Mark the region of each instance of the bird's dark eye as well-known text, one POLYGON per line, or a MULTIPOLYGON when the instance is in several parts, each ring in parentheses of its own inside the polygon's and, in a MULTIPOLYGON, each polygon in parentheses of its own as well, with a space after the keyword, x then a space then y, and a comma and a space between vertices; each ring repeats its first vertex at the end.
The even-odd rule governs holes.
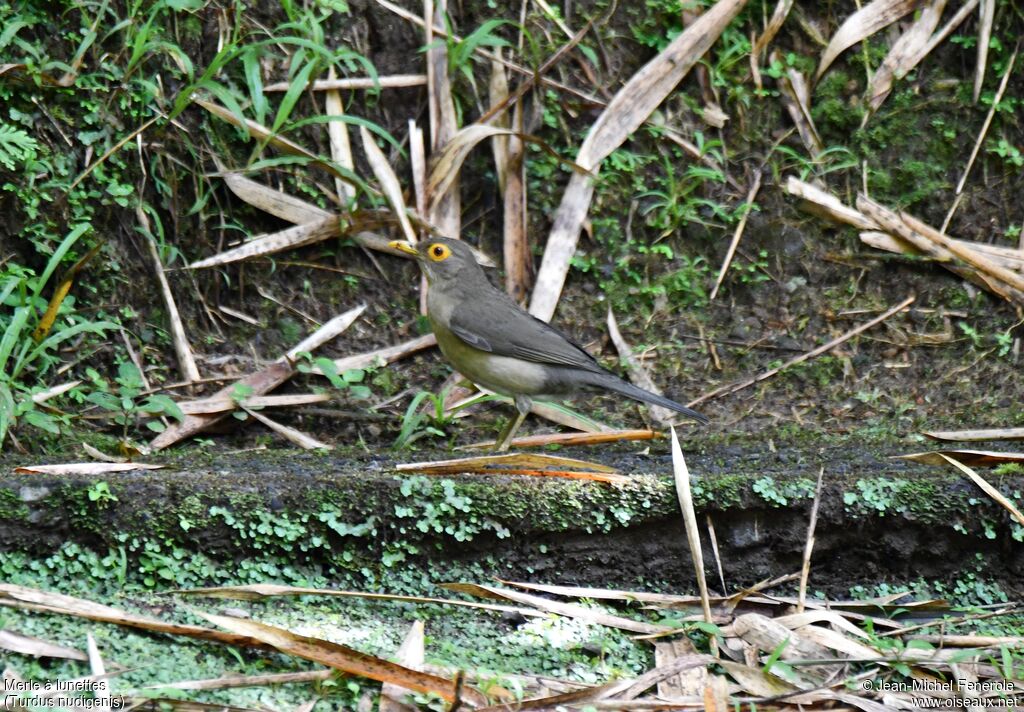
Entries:
POLYGON ((437 243, 429 247, 428 255, 431 260, 437 262, 443 261, 451 255, 451 251, 449 247, 439 243, 437 243))

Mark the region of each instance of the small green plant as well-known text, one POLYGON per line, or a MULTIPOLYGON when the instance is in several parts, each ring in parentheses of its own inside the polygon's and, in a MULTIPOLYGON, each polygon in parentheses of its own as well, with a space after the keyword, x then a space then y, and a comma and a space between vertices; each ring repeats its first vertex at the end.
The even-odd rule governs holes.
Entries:
POLYGON ((416 441, 425 437, 447 437, 444 429, 453 421, 454 414, 446 413, 445 406, 447 390, 437 394, 426 391, 421 391, 415 395, 404 413, 401 424, 399 434, 393 445, 393 449, 402 449, 410 447, 416 441), (430 403, 426 413, 421 407, 426 402, 430 403))
MULTIPOLYGON (((141 375, 137 367, 129 361, 124 361, 119 364, 118 373, 112 385, 94 369, 88 367, 87 372, 96 388, 85 399, 111 413, 115 423, 122 427, 121 438, 127 442, 129 429, 142 417, 171 416, 183 422, 184 415, 178 406, 170 397, 161 394, 143 395, 143 383, 141 375)), ((155 432, 163 432, 164 426, 159 419, 153 419, 146 422, 146 427, 155 432)))
POLYGON ((111 489, 106 481, 100 481, 94 483, 87 491, 87 495, 89 500, 98 504, 101 508, 105 507, 108 503, 118 501, 118 497, 112 493, 111 489))
POLYGON ((11 429, 21 422, 55 435, 66 418, 41 409, 33 397, 46 389, 46 378, 59 362, 57 347, 80 334, 90 333, 102 336, 107 329, 116 328, 117 324, 107 321, 88 321, 75 312, 72 298, 54 299, 49 307, 42 293, 58 267, 79 238, 89 229, 89 225, 80 225, 71 230, 50 257, 42 274, 37 276, 29 269, 13 264, 0 270, 0 388, 0 449, 11 429))

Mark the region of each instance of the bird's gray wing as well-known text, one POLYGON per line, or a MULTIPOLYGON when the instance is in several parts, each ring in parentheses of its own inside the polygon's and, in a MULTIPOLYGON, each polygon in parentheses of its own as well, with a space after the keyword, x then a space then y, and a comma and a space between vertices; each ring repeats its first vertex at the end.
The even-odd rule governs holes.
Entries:
POLYGON ((603 371, 592 356, 579 345, 546 323, 532 316, 503 294, 502 298, 485 301, 462 301, 452 310, 448 328, 465 343, 475 348, 498 355, 514 357, 537 363, 575 367, 593 371, 603 371))

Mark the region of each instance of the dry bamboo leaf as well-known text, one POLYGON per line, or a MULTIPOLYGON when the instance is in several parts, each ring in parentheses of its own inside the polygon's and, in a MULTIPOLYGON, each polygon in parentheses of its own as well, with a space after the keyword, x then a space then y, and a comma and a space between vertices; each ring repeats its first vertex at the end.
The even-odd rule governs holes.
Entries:
MULTIPOLYGON (((554 595, 601 600, 610 600, 636 602, 667 606, 678 604, 692 605, 701 603, 699 596, 684 596, 637 591, 584 587, 566 586, 509 581, 498 579, 499 583, 523 589, 537 591, 554 595)), ((717 603, 727 601, 725 597, 712 597, 711 601, 717 603)))
POLYGON ((287 352, 282 360, 294 361, 298 359, 300 354, 307 352, 311 352, 345 332, 363 313, 367 307, 365 303, 336 316, 325 323, 312 334, 287 352))
POLYGON ((765 672, 761 669, 725 660, 720 660, 715 663, 722 667, 741 687, 745 692, 758 697, 773 697, 797 692, 798 688, 772 674, 765 672))
MULTIPOLYGON (((682 79, 693 65, 707 52, 726 26, 745 5, 745 0, 719 0, 641 69, 620 89, 590 130, 579 151, 576 162, 586 170, 596 172, 602 160, 619 147, 647 118, 682 79)), ((589 208, 594 189, 593 177, 575 172, 571 177, 554 220, 530 304, 531 314, 548 322, 554 314, 583 223, 589 208)))
MULTIPOLYGON (((456 700, 456 681, 417 671, 330 641, 300 635, 284 629, 253 621, 227 617, 196 611, 197 615, 237 635, 250 637, 261 641, 288 655, 305 659, 355 675, 383 682, 390 682, 415 691, 437 694, 449 701, 456 700)), ((463 686, 459 692, 478 705, 484 702, 483 696, 471 688, 463 686)))
POLYGON ((948 647, 995 647, 1004 646, 1019 647, 1024 646, 1024 636, 1011 636, 967 635, 932 634, 928 635, 917 635, 909 636, 904 640, 920 640, 934 645, 948 647))
POLYGON ((398 471, 412 471, 425 468, 437 471, 459 472, 463 467, 482 468, 490 466, 516 466, 541 468, 555 466, 571 468, 585 469, 614 474, 617 470, 609 466, 577 459, 543 454, 520 454, 516 453, 484 456, 396 465, 398 471))
POLYGON ((793 0, 779 0, 767 25, 763 33, 757 39, 753 46, 752 50, 753 62, 758 62, 762 51, 768 46, 781 28, 785 21, 793 4, 793 0))
POLYGON ((876 112, 890 92, 894 81, 902 78, 908 73, 926 56, 924 50, 928 46, 946 5, 946 0, 934 0, 921 11, 917 20, 893 44, 884 60, 873 76, 866 94, 869 110, 864 117, 865 124, 870 113, 876 112))
POLYGON ((296 143, 275 134, 268 128, 254 121, 247 119, 240 119, 227 109, 213 102, 194 97, 192 101, 198 104, 214 115, 239 128, 246 130, 251 137, 261 141, 266 141, 283 153, 307 159, 311 165, 327 172, 334 176, 343 180, 348 180, 337 168, 324 161, 319 160, 316 155, 296 143))
POLYGON ((176 403, 184 414, 189 415, 218 413, 236 410, 240 408, 252 409, 261 408, 290 407, 330 401, 332 396, 326 393, 312 393, 310 394, 293 394, 273 396, 261 396, 239 399, 223 397, 180 402, 176 403))
POLYGON ((973 102, 977 103, 979 99, 984 80, 988 53, 996 5, 995 0, 980 0, 980 15, 977 48, 977 57, 975 77, 973 91, 973 102))
POLYGON ((78 650, 33 637, 20 634, 10 630, 0 629, 0 649, 27 656, 57 658, 84 661, 88 659, 85 653, 78 650))
POLYGON ((101 462, 118 463, 125 463, 129 461, 128 457, 118 456, 114 456, 108 455, 89 444, 82 442, 82 450, 90 457, 101 462))
MULTIPOLYGON (((814 158, 825 148, 814 124, 810 109, 810 92, 803 74, 794 69, 790 68, 777 81, 780 91, 780 97, 803 142, 809 154, 814 158)), ((781 59, 777 52, 773 52, 771 59, 773 63, 781 63, 781 59)))
POLYGON ((135 462, 120 463, 102 462, 90 462, 86 463, 77 463, 25 466, 14 467, 13 472, 20 474, 78 475, 92 476, 116 472, 126 472, 136 470, 149 470, 164 469, 165 465, 150 464, 135 462))
POLYGON ((875 0, 857 11, 845 21, 833 36, 822 55, 815 76, 816 83, 824 73, 841 53, 856 43, 861 41, 912 11, 921 0, 875 0))
POLYGON ((483 140, 499 136, 508 136, 512 134, 512 130, 490 125, 472 124, 457 132, 431 159, 432 166, 430 170, 426 187, 428 198, 428 214, 440 210, 440 205, 458 185, 457 179, 462 165, 472 149, 483 140))
MULTIPOLYGON (((502 104, 509 96, 509 88, 508 81, 504 66, 496 60, 492 60, 488 90, 488 99, 490 107, 502 104)), ((492 141, 492 149, 499 186, 500 193, 504 195, 506 188, 506 177, 509 149, 509 135, 495 135, 492 141)), ((507 112, 501 112, 491 120, 491 124, 500 129, 508 130, 512 129, 510 117, 507 112)), ((498 47, 499 56, 502 51, 498 47)))
POLYGON ((871 659, 883 656, 880 651, 865 644, 851 639, 836 631, 818 626, 808 625, 797 629, 801 639, 817 645, 822 646, 856 659, 871 659))
POLYGON ((185 330, 183 323, 161 261, 154 238, 151 233, 148 219, 140 206, 136 213, 144 232, 143 239, 147 246, 166 311, 173 345, 182 378, 190 382, 200 380, 201 376, 197 367, 185 330))
POLYGON ((422 130, 417 125, 414 119, 409 119, 409 125, 410 167, 412 176, 417 213, 422 216, 427 214, 426 184, 426 165, 425 148, 422 130))
POLYGON ((97 707, 111 709, 111 696, 109 684, 105 665, 94 637, 91 632, 87 632, 87 651, 91 674, 95 681, 91 688, 93 695, 97 702, 97 707))
POLYGON ((457 606, 512 613, 528 616, 537 616, 537 612, 531 609, 503 605, 487 604, 451 599, 328 589, 297 587, 274 584, 250 584, 235 586, 199 588, 195 589, 179 589, 166 592, 175 594, 203 596, 236 600, 260 600, 280 596, 320 596, 358 598, 415 603, 457 606))
POLYGON ((825 622, 852 635, 867 639, 868 635, 838 612, 820 609, 779 616, 773 619, 791 629, 798 629, 816 623, 825 622))
MULTIPOLYGON (((506 291, 518 303, 524 302, 529 291, 533 264, 527 231, 527 210, 525 168, 525 144, 518 134, 508 137, 506 158, 503 168, 503 248, 506 279, 506 291)), ((524 128, 522 103, 517 103, 513 111, 512 122, 514 130, 522 135, 524 128)))
POLYGON ((553 710, 568 709, 565 705, 571 705, 575 708, 582 703, 593 704, 596 700, 618 688, 621 683, 611 682, 603 685, 560 693, 555 695, 516 701, 512 704, 504 703, 482 708, 477 712, 505 712, 525 710, 553 710))
POLYGON ((538 596, 487 585, 460 583, 440 584, 450 590, 478 597, 502 599, 534 607, 540 610, 592 623, 637 633, 648 634, 666 633, 672 631, 671 627, 643 622, 609 614, 599 610, 568 603, 546 599, 538 596))
MULTIPOLYGON (((355 165, 350 144, 347 124, 341 121, 330 121, 327 126, 331 155, 333 162, 353 173, 355 172, 355 165)), ((328 89, 325 98, 325 111, 328 116, 345 116, 344 107, 340 93, 337 89, 328 89)), ((351 184, 335 177, 335 186, 338 198, 344 206, 355 198, 355 189, 351 184)), ((335 71, 333 63, 328 70, 328 82, 335 79, 335 71)))
MULTIPOLYGON (((993 245, 950 238, 968 248, 982 253, 990 257, 996 263, 1008 269, 1015 270, 1024 270, 1024 253, 1016 249, 993 245)), ((916 248, 913 244, 884 232, 872 231, 863 231, 859 236, 862 242, 872 247, 894 253, 913 254, 924 254, 920 249, 916 248)), ((950 261, 953 256, 933 251, 929 256, 939 261, 950 261)))
MULTIPOLYGON (((325 80, 316 80, 306 88, 311 91, 332 91, 366 89, 382 89, 405 88, 423 86, 428 82, 425 74, 399 74, 374 77, 359 77, 329 78, 325 80)), ((278 82, 264 86, 263 91, 267 93, 287 91, 291 86, 291 82, 278 82)))
POLYGON ((333 446, 318 440, 298 430, 277 422, 258 412, 242 407, 247 414, 298 447, 309 450, 318 449, 332 450, 333 446))
MULTIPOLYGON (((351 369, 359 369, 386 365, 405 357, 436 345, 436 336, 431 333, 391 347, 386 347, 366 353, 339 358, 334 361, 335 368, 340 372, 351 369)), ((311 373, 323 374, 319 368, 312 368, 311 373)))
POLYGON ((703 555, 690 486, 690 477, 674 427, 671 430, 671 450, 675 485, 684 521, 689 546, 701 600, 703 614, 705 622, 713 623, 704 569, 703 555))
MULTIPOLYGON (((630 381, 641 388, 659 395, 663 395, 663 391, 655 383, 639 359, 633 354, 632 349, 621 334, 615 316, 609 304, 606 320, 609 336, 629 374, 630 381)), ((672 411, 662 406, 654 405, 649 405, 648 410, 651 421, 656 427, 663 428, 675 419, 672 411)))
MULTIPOLYGON (((974 483, 1014 517, 1020 524, 1024 526, 1024 514, 1005 496, 983 478, 962 462, 960 456, 952 457, 943 453, 939 453, 943 459, 952 464, 969 477, 974 483)), ((1016 462, 1024 462, 1024 455, 1020 455, 1016 462)))
POLYGON ((724 635, 735 635, 764 653, 773 653, 779 646, 783 646, 779 657, 783 660, 806 659, 828 659, 834 657, 827 648, 803 636, 801 632, 794 631, 770 618, 756 613, 749 613, 738 616, 732 624, 723 630, 724 635))
MULTIPOLYGON (((543 447, 551 445, 572 446, 580 446, 602 444, 611 442, 649 440, 662 437, 660 433, 652 430, 612 430, 593 433, 582 432, 576 433, 557 433, 533 435, 516 438, 511 442, 511 447, 518 448, 543 447)), ((495 445, 495 440, 460 446, 455 449, 460 450, 486 449, 495 445)))
POLYGON ((802 207, 806 209, 811 208, 816 212, 839 222, 851 225, 863 230, 878 230, 878 225, 858 211, 845 205, 835 196, 811 184, 805 182, 793 176, 789 176, 786 181, 785 188, 786 192, 802 199, 805 203, 802 207))
POLYGON ((171 623, 126 612, 119 609, 63 594, 0 582, 0 605, 40 612, 78 617, 99 622, 110 623, 149 631, 190 637, 244 647, 264 647, 261 642, 249 636, 230 634, 197 626, 171 623))
POLYGON ((964 464, 974 466, 993 466, 1008 463, 1024 463, 1024 453, 1015 453, 995 451, 969 450, 942 450, 902 455, 894 457, 924 464, 933 465, 945 465, 948 456, 964 464))
POLYGON ((337 216, 330 215, 304 224, 285 229, 281 231, 255 237, 239 246, 208 258, 191 263, 188 267, 192 269, 207 268, 231 263, 236 261, 258 257, 319 242, 339 236, 342 231, 340 220, 337 216))
MULTIPOLYGON (((295 368, 285 355, 267 367, 219 390, 210 398, 217 399, 234 397, 240 384, 252 396, 262 396, 288 380, 295 372, 295 368)), ((201 432, 227 417, 224 413, 197 415, 186 415, 184 422, 174 423, 155 438, 149 445, 154 449, 161 449, 201 432)), ((338 325, 346 321, 350 324, 363 312, 364 304, 338 316, 301 343, 304 351, 313 351, 329 338, 333 338, 340 333, 338 325)), ((355 367, 346 365, 345 369, 355 367)))
POLYGON ((360 135, 368 163, 381 186, 383 192, 400 224, 405 239, 412 243, 416 243, 416 236, 408 217, 400 183, 397 176, 389 164, 385 155, 377 145, 370 133, 364 126, 360 126, 360 135))
POLYGON ((939 232, 905 214, 898 214, 890 210, 861 194, 857 199, 857 207, 887 231, 911 242, 916 246, 921 243, 934 245, 953 255, 987 278, 1000 282, 1018 292, 1024 293, 1024 277, 997 264, 987 256, 969 247, 969 243, 955 242, 939 232))
POLYGON ((485 456, 430 462, 396 464, 396 470, 403 472, 412 472, 429 475, 464 474, 511 475, 546 476, 573 479, 585 479, 611 484, 627 484, 631 478, 617 474, 614 469, 597 463, 591 463, 586 461, 539 454, 523 454, 485 456), (560 467, 564 467, 572 469, 555 469, 560 467))
POLYGON ((47 401, 71 390, 82 384, 81 380, 74 380, 33 394, 32 400, 35 404, 39 405, 47 401))
MULTIPOLYGON (((397 662, 406 667, 416 670, 422 670, 425 661, 424 646, 424 623, 418 619, 412 625, 406 635, 397 653, 397 662)), ((379 712, 416 712, 417 706, 407 704, 401 700, 411 691, 401 686, 386 681, 382 687, 380 695, 379 712)))
POLYGON ((716 658, 710 655, 702 654, 692 654, 675 658, 663 666, 655 667, 634 680, 625 680, 617 684, 619 688, 606 694, 607 697, 623 701, 633 700, 650 688, 662 681, 677 674, 696 668, 705 668, 709 665, 717 662, 716 658))
POLYGON ((331 213, 315 205, 252 180, 238 173, 226 172, 221 175, 229 189, 238 197, 247 203, 274 216, 297 225, 301 225, 318 220, 324 220, 332 216, 331 213))
POLYGON ((295 683, 300 683, 326 681, 338 675, 337 671, 330 669, 298 672, 278 673, 259 675, 231 675, 224 677, 182 681, 173 683, 164 683, 138 688, 140 690, 167 689, 192 690, 204 690, 227 689, 252 686, 257 687, 295 683))
MULTIPOLYGON (((677 697, 700 696, 705 688, 709 675, 707 667, 695 667, 668 677, 657 684, 657 695, 664 699, 677 697)), ((684 636, 667 640, 654 640, 654 655, 656 667, 664 667, 676 659, 696 654, 696 649, 691 641, 684 636)))
POLYGON ((927 437, 938 440, 959 441, 1015 440, 1024 439, 1024 428, 1006 428, 1004 429, 978 429, 954 431, 927 431, 922 433, 927 437))
MULTIPOLYGON (((434 155, 439 155, 458 132, 457 115, 448 71, 449 61, 446 42, 431 42, 432 27, 444 26, 448 0, 437 0, 436 5, 432 2, 424 10, 433 9, 433 18, 429 24, 427 48, 428 82, 428 103, 430 107, 431 131, 431 150, 434 155)), ((443 197, 435 199, 427 188, 428 219, 442 235, 457 239, 461 234, 461 199, 457 174, 443 197)))

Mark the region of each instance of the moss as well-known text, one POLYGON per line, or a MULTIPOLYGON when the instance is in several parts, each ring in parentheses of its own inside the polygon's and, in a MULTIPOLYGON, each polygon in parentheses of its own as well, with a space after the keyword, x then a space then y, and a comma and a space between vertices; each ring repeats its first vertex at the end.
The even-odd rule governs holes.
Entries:
POLYGON ((28 507, 21 499, 21 498, 16 490, 0 488, 0 516, 0 520, 7 519, 15 521, 28 521, 30 512, 28 507))

